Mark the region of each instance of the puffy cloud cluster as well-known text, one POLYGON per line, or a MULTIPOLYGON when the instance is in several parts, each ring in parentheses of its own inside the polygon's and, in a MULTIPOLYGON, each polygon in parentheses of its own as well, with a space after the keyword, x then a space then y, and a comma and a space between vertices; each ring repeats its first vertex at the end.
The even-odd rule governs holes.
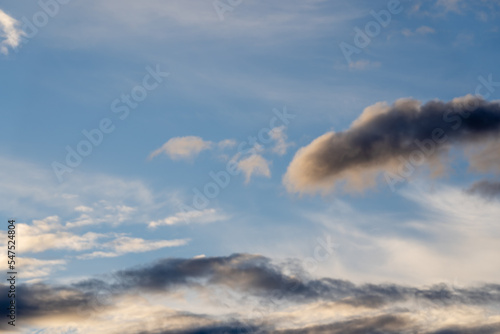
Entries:
MULTIPOLYGON (((244 141, 239 143, 232 139, 226 139, 216 143, 211 141, 207 141, 200 137, 196 136, 175 137, 170 139, 158 149, 154 151, 149 155, 149 160, 164 153, 173 160, 194 160, 202 151, 218 149, 221 150, 229 150, 237 147, 237 151, 229 160, 236 165, 237 170, 245 175, 245 182, 248 184, 253 176, 271 177, 271 161, 264 157, 264 153, 270 153, 282 156, 287 153, 288 148, 294 144, 287 142, 288 137, 285 132, 286 126, 283 125, 266 128, 262 128, 259 132, 257 137, 248 137, 248 141, 244 141), (264 147, 268 144, 272 144, 268 147, 264 147)), ((296 116, 287 114, 285 108, 285 115, 291 118, 296 116)), ((269 122, 274 124, 276 120, 276 116, 273 122, 269 122)), ((229 159, 228 155, 224 157, 229 159)))

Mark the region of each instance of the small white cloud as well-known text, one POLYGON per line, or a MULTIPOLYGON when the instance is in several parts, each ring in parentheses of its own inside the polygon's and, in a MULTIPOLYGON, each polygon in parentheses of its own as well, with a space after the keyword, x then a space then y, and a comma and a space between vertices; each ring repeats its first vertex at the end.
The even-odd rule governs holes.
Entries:
MULTIPOLYGON (((66 261, 61 259, 55 260, 43 260, 34 258, 30 258, 18 257, 16 261, 18 269, 22 271, 22 275, 24 279, 30 279, 44 277, 49 275, 55 271, 65 269, 66 261)), ((8 271, 7 260, 4 264, 0 265, 0 269, 3 271, 8 271)))
POLYGON ((176 225, 184 223, 209 223, 217 221, 224 220, 228 218, 226 215, 220 213, 214 209, 207 209, 203 210, 196 210, 185 212, 180 212, 172 216, 170 216, 161 220, 153 221, 148 224, 148 228, 155 228, 159 226, 165 226, 176 225))
POLYGON ((93 210, 93 208, 85 206, 81 205, 83 206, 79 206, 75 208, 75 211, 80 212, 92 212, 93 210))
POLYGON ((44 277, 49 275, 53 272, 57 270, 61 270, 65 268, 66 262, 65 260, 41 260, 33 258, 19 258, 19 267, 22 271, 23 278, 29 278, 44 277))
POLYGON ((120 237, 108 243, 103 244, 102 247, 110 249, 110 251, 97 251, 79 256, 77 257, 80 259, 90 259, 97 258, 116 257, 130 253, 142 253, 168 247, 173 247, 185 245, 189 242, 189 239, 163 240, 158 241, 146 240, 140 238, 120 237))
POLYGON ((212 149, 213 143, 209 141, 205 141, 201 138, 196 136, 186 136, 184 137, 177 137, 173 138, 168 141, 160 148, 151 153, 149 157, 151 159, 163 153, 167 155, 173 160, 178 160, 185 159, 187 160, 192 159, 204 150, 212 149))
POLYGON ((286 154, 287 148, 293 145, 291 143, 287 143, 287 136, 285 133, 285 126, 281 126, 279 127, 273 128, 269 133, 270 137, 275 141, 275 146, 270 150, 278 155, 282 155, 286 154))
POLYGON ((227 149, 235 147, 237 144, 237 142, 235 140, 231 139, 226 139, 221 141, 217 144, 220 149, 227 149))
POLYGON ((14 49, 18 47, 21 42, 21 38, 26 34, 19 28, 19 22, 10 16, 0 9, 0 38, 2 38, 0 45, 0 52, 7 55, 9 51, 9 48, 14 49))
POLYGON ((34 225, 18 224, 19 234, 23 236, 23 241, 19 247, 19 251, 23 253, 37 253, 56 249, 61 250, 82 251, 98 247, 98 240, 107 237, 105 234, 101 234, 90 232, 80 235, 75 234, 58 230, 54 231, 50 231, 51 227, 44 225, 36 224, 34 220, 34 225))
POLYGON ((62 228, 68 229, 85 226, 105 223, 112 224, 116 226, 128 220, 132 219, 134 213, 138 210, 135 208, 124 205, 113 205, 103 200, 91 207, 83 206, 76 207, 74 211, 81 212, 80 216, 66 223, 62 228))
POLYGON ((59 217, 57 216, 50 216, 40 220, 33 220, 33 224, 30 228, 30 233, 32 234, 48 232, 62 229, 62 226, 59 221, 59 217))
POLYGON ((254 154, 249 157, 238 162, 238 168, 244 173, 246 178, 245 183, 249 183, 250 179, 251 179, 252 175, 259 175, 264 176, 269 178, 271 175, 269 164, 270 164, 265 158, 258 154, 254 154))

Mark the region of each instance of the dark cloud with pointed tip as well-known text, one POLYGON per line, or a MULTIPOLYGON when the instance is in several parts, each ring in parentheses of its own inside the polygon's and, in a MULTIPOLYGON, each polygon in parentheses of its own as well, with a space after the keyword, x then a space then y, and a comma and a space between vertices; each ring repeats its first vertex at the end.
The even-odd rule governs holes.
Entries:
POLYGON ((400 99, 390 106, 384 103, 378 103, 365 109, 358 119, 345 131, 336 133, 330 132, 321 136, 298 151, 289 166, 283 182, 289 191, 302 193, 322 191, 327 192, 339 186, 349 189, 361 190, 376 185, 382 175, 388 173, 403 178, 408 176, 407 170, 423 165, 429 166, 434 175, 442 174, 447 168, 447 154, 452 147, 459 147, 464 149, 472 167, 481 171, 498 170, 500 165, 499 141, 500 129, 500 103, 486 101, 479 97, 469 95, 446 102, 435 100, 423 104, 413 99, 400 99), (484 159, 484 149, 488 152, 488 159, 484 159), (471 147, 475 147, 480 152, 467 150, 471 147))

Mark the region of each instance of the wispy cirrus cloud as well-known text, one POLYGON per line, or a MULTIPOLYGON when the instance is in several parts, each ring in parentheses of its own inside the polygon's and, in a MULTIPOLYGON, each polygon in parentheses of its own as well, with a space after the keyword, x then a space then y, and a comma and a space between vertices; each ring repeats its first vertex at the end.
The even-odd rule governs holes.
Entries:
POLYGON ((206 209, 202 210, 196 210, 184 212, 179 212, 174 215, 158 220, 149 222, 148 227, 153 229, 162 226, 169 226, 181 224, 202 223, 209 223, 228 219, 228 216, 222 213, 215 209, 206 209))
POLYGON ((109 242, 101 244, 99 248, 108 249, 110 251, 96 251, 78 256, 79 259, 87 259, 116 257, 131 253, 142 253, 160 249, 170 247, 185 246, 189 241, 189 239, 165 240, 147 240, 140 238, 134 238, 125 236, 121 236, 109 242))
POLYGON ((163 153, 169 156, 173 160, 189 160, 195 157, 200 153, 205 150, 209 150, 213 145, 213 143, 209 141, 205 141, 201 138, 196 136, 187 136, 185 137, 176 137, 169 140, 161 147, 150 154, 149 158, 151 159, 163 153))

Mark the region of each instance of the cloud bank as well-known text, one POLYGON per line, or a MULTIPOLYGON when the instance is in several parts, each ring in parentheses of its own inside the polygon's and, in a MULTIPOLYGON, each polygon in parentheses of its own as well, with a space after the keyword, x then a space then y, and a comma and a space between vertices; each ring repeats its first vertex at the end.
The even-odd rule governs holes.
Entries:
MULTIPOLYGON (((486 284, 474 287, 452 287, 442 284, 426 287, 415 287, 392 284, 367 284, 357 285, 348 281, 330 278, 313 278, 291 271, 286 264, 277 264, 263 256, 248 254, 234 254, 230 256, 185 259, 179 258, 167 258, 144 266, 118 271, 111 274, 64 285, 22 284, 18 286, 17 311, 24 325, 36 325, 51 332, 68 331, 79 333, 196 333, 239 333, 252 332, 282 334, 303 333, 427 333, 497 333, 500 321, 495 310, 500 302, 500 285, 486 284), (183 305, 191 310, 201 310, 197 312, 183 310, 183 305)), ((6 299, 1 299, 0 307, 7 308, 6 299)), ((0 293, 6 293, 7 286, 1 284, 0 293)))
POLYGON ((486 101, 479 97, 469 95, 447 102, 435 100, 423 104, 419 101, 410 98, 398 100, 392 105, 380 102, 365 109, 346 131, 336 133, 332 132, 326 133, 298 151, 290 164, 283 180, 289 192, 304 193, 327 192, 339 187, 352 191, 375 186, 382 176, 390 183, 400 181, 410 176, 415 168, 422 165, 428 167, 434 176, 443 174, 449 164, 448 153, 454 147, 463 149, 472 168, 481 171, 499 171, 500 161, 500 103, 486 101))

